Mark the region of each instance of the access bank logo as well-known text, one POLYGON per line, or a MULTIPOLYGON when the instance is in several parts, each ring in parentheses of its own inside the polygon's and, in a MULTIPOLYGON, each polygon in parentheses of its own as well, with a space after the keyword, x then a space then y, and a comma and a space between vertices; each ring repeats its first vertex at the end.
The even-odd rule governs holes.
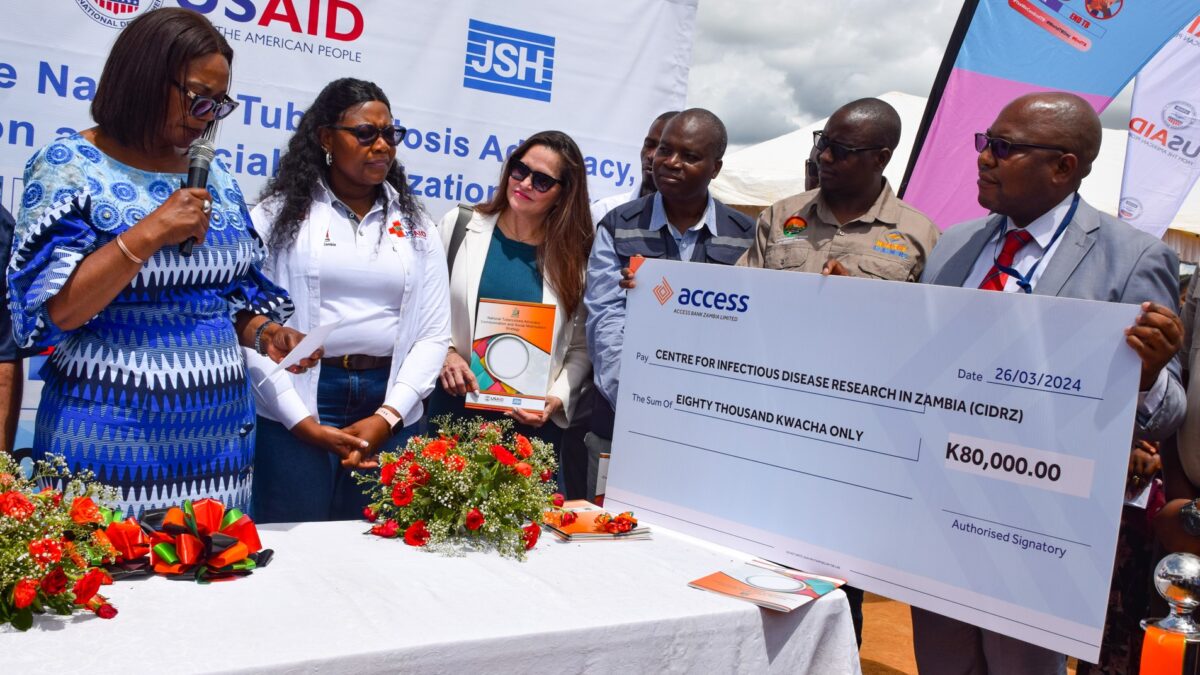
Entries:
POLYGON ((674 291, 665 277, 662 277, 661 283, 654 287, 653 292, 660 305, 665 305, 671 298, 674 294, 674 291))
POLYGON ((465 59, 464 87, 489 92, 549 102, 551 97, 555 44, 554 37, 470 19, 469 23, 465 59))
POLYGON ((163 4, 163 0, 76 0, 76 4, 91 18, 98 23, 112 28, 123 29, 128 23, 142 14, 158 8, 163 4))

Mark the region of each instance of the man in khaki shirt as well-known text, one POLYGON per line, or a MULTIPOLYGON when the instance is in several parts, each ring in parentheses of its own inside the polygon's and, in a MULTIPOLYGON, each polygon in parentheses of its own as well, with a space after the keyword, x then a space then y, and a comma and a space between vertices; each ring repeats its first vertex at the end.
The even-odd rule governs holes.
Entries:
POLYGON ((925 215, 897 198, 882 175, 900 138, 900 117, 885 101, 871 98, 853 101, 838 109, 829 119, 823 131, 814 132, 819 187, 782 200, 767 208, 758 219, 756 241, 736 264, 742 266, 867 277, 901 281, 916 281, 920 276, 926 256, 938 239, 939 231, 925 215))
MULTIPOLYGON (((937 241, 940 232, 926 216, 897 198, 882 175, 900 138, 901 122, 898 113, 884 101, 871 98, 851 102, 838 109, 829 119, 823 131, 814 133, 814 157, 818 168, 816 188, 782 200, 767 208, 758 218, 755 242, 738 261, 737 266, 878 278, 899 281, 918 281, 927 256, 937 241)), ((844 585, 859 646, 861 646, 863 591, 844 585)))

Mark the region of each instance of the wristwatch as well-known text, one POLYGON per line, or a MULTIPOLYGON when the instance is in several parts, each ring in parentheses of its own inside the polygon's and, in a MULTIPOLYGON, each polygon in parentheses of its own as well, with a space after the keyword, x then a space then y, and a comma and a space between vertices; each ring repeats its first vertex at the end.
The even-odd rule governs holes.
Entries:
POLYGON ((389 426, 390 433, 394 434, 403 426, 403 422, 402 418, 386 406, 381 406, 374 413, 384 419, 389 426))
POLYGON ((1183 529, 1190 535, 1200 537, 1200 508, 1197 504, 1197 500, 1192 500, 1182 507, 1179 513, 1183 529))

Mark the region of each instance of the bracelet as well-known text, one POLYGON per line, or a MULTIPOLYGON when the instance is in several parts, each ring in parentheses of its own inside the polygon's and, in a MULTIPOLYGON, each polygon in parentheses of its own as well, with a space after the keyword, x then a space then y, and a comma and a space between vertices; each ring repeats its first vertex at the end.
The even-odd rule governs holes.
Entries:
POLYGON ((259 354, 265 356, 267 355, 267 351, 262 341, 263 334, 268 326, 277 323, 267 318, 256 330, 254 338, 254 350, 259 354))
POLYGON ((383 418, 388 425, 390 433, 395 433, 396 429, 402 425, 402 418, 388 408, 383 406, 381 406, 373 413, 383 418))
POLYGON ((144 265, 146 261, 134 255, 122 240, 121 235, 117 235, 115 238, 116 243, 123 254, 131 261, 139 265, 144 265))

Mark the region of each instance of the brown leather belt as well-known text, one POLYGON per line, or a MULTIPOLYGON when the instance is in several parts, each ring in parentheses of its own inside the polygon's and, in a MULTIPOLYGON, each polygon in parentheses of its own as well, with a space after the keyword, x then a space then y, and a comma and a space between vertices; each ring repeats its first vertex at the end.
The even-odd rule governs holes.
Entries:
POLYGON ((322 358, 321 361, 322 366, 331 367, 354 371, 360 371, 386 367, 390 367, 391 361, 391 357, 381 357, 355 354, 342 356, 322 358))

